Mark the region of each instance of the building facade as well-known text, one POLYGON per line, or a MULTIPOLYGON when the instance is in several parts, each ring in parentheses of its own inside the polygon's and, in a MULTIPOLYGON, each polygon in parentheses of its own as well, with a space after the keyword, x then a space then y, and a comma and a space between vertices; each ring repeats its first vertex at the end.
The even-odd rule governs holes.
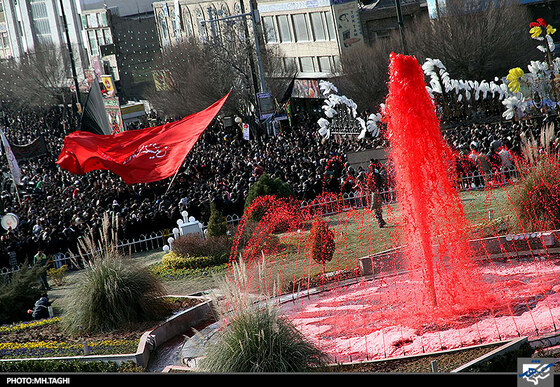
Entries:
POLYGON ((7 25, 4 13, 3 3, 0 0, 0 60, 10 58, 12 55, 9 40, 7 25))
POLYGON ((2 4, 5 32, 2 36, 3 39, 7 34, 8 46, 2 42, 2 47, 9 46, 9 56, 17 59, 26 53, 36 51, 41 45, 67 48, 66 30, 67 30, 79 80, 85 79, 84 69, 89 66, 82 39, 80 18, 81 8, 80 2, 69 0, 0 0, 2 4))
POLYGON ((263 0, 250 2, 241 0, 208 1, 174 0, 153 3, 160 45, 164 48, 191 37, 203 42, 216 33, 217 23, 207 22, 212 19, 229 18, 248 13, 252 8, 255 12, 256 29, 260 43, 274 47, 276 52, 281 56, 284 73, 295 74, 299 78, 309 78, 328 77, 338 73, 340 68, 340 57, 344 51, 358 47, 364 42, 362 34, 357 1, 351 0, 304 0, 300 1, 284 0, 263 0))
POLYGON ((83 34, 92 69, 99 79, 103 76, 110 76, 115 87, 116 94, 120 96, 121 100, 142 99, 145 87, 152 81, 151 66, 154 56, 159 50, 154 14, 151 9, 139 14, 121 15, 118 7, 84 10, 81 16, 83 28, 83 34))

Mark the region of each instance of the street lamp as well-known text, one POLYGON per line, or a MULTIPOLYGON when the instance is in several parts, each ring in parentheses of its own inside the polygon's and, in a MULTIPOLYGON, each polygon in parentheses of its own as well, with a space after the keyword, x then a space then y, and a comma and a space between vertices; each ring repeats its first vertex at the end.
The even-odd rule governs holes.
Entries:
POLYGON ((399 27, 400 36, 401 44, 401 48, 403 52, 403 54, 407 54, 407 49, 404 34, 404 23, 402 13, 401 5, 401 1, 399 0, 395 0, 395 5, 397 16, 397 20, 399 27))

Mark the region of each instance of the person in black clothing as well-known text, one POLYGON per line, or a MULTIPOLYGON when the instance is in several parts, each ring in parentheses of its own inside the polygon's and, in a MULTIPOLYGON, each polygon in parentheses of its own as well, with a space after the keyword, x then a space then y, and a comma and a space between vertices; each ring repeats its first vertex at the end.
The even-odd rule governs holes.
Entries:
POLYGON ((32 311, 30 309, 31 314, 34 320, 37 320, 46 318, 50 317, 49 311, 48 309, 52 304, 48 298, 47 294, 43 294, 40 299, 35 302, 34 307, 32 311))

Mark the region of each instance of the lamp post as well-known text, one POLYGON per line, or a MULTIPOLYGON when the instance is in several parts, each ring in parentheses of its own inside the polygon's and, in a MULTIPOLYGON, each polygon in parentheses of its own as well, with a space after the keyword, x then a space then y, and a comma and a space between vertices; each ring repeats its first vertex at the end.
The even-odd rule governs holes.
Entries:
POLYGON ((395 5, 397 17, 397 21, 399 26, 399 30, 401 43, 401 48, 403 52, 403 54, 407 54, 406 40, 405 42, 404 31, 404 24, 401 5, 401 1, 399 0, 395 0, 395 5))
MULTIPOLYGON (((211 23, 249 17, 251 18, 252 30, 254 38, 255 53, 257 61, 258 70, 259 76, 259 88, 255 87, 255 91, 260 90, 260 92, 266 92, 266 81, 265 81, 259 42, 256 27, 256 18, 255 14, 257 11, 253 9, 251 1, 249 1, 249 12, 244 13, 220 18, 213 18, 212 14, 210 19, 201 21, 202 24, 207 23, 211 23)), ((243 1, 241 1, 242 11, 244 10, 243 5, 243 1)))
POLYGON ((81 98, 79 88, 79 84, 77 78, 77 74, 74 59, 68 28, 64 7, 63 0, 59 0, 59 4, 61 9, 61 13, 62 19, 65 35, 66 41, 68 48, 72 74, 75 88, 76 92, 77 103, 80 105, 80 109, 82 109, 81 102, 81 98))
MULTIPOLYGON (((240 1, 241 14, 217 18, 213 18, 212 12, 210 15, 210 19, 201 21, 201 24, 208 23, 212 23, 212 31, 215 31, 213 23, 243 18, 245 21, 245 32, 248 36, 248 30, 246 20, 247 16, 251 19, 252 31, 254 39, 255 54, 257 63, 259 79, 258 86, 255 76, 253 56, 249 52, 249 61, 251 69, 251 73, 253 80, 253 86, 255 93, 255 108, 258 109, 259 107, 258 93, 266 93, 267 89, 265 80, 259 41, 257 32, 256 23, 258 16, 258 11, 253 8, 252 0, 249 0, 249 12, 244 12, 245 9, 243 0, 240 1)), ((254 135, 256 139, 259 136, 254 135)))

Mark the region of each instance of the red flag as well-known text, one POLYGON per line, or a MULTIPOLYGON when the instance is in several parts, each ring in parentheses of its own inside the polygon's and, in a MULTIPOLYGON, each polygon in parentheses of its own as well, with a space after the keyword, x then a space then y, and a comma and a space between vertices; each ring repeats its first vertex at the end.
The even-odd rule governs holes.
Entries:
POLYGON ((161 180, 175 174, 201 134, 211 122, 220 110, 230 93, 203 111, 188 116, 178 121, 155 127, 123 132, 112 135, 99 135, 83 131, 75 131, 65 137, 63 148, 56 163, 62 168, 76 175, 81 175, 94 170, 109 170, 121 177, 126 184, 147 183, 161 180))

